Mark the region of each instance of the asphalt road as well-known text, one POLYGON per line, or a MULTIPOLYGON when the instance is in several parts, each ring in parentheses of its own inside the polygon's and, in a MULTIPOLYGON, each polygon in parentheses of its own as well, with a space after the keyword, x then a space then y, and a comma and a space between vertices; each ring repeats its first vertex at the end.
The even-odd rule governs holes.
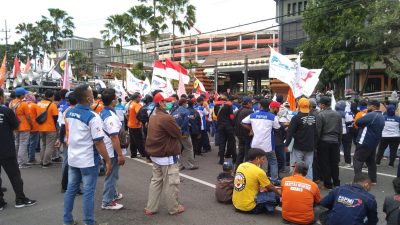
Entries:
MULTIPOLYGON (((144 216, 143 209, 146 205, 148 192, 148 188, 151 176, 151 166, 141 161, 128 158, 126 164, 120 171, 120 178, 118 184, 119 191, 124 194, 124 198, 119 202, 126 207, 120 211, 101 210, 101 196, 104 177, 99 177, 97 186, 95 215, 98 222, 107 222, 111 225, 134 224, 154 224, 173 225, 177 224, 194 225, 210 224, 214 225, 239 224, 282 224, 279 210, 274 215, 248 215, 235 212, 231 205, 220 204, 215 201, 213 185, 221 168, 217 163, 217 150, 213 146, 213 151, 201 157, 195 157, 201 169, 193 171, 182 170, 180 193, 180 198, 186 209, 182 215, 168 216, 164 201, 161 201, 159 213, 152 216, 144 216)), ((60 191, 60 181, 61 173, 60 164, 53 168, 43 169, 38 166, 21 170, 24 182, 24 189, 27 197, 38 200, 38 204, 34 206, 20 209, 14 208, 14 194, 6 175, 2 172, 3 185, 9 189, 5 194, 5 199, 9 204, 0 214, 0 225, 51 225, 62 224, 63 204, 63 195, 60 191)), ((378 167, 378 184, 372 188, 371 192, 375 195, 378 203, 379 224, 386 224, 384 220, 385 215, 382 211, 384 197, 394 193, 391 182, 396 174, 398 161, 396 159, 396 168, 387 167, 387 161, 382 161, 382 166, 378 167)), ((350 183, 353 177, 353 169, 340 168, 340 178, 342 183, 350 183)), ((82 221, 82 198, 78 196, 75 202, 74 214, 75 220, 82 221)), ((326 195, 327 191, 322 191, 322 196, 326 195)))

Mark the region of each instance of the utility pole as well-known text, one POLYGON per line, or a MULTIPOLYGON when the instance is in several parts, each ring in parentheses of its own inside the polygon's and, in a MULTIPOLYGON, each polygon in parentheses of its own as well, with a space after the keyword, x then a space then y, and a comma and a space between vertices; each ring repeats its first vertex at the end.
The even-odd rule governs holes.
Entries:
MULTIPOLYGON (((6 49, 5 54, 7 57, 8 51, 8 40, 10 37, 8 35, 9 32, 11 32, 7 27, 7 22, 5 19, 5 28, 0 30, 0 32, 5 33, 5 40, 6 44, 5 49, 6 49)), ((6 63, 7 65, 7 62, 6 63)))
POLYGON ((248 77, 248 57, 246 54, 245 58, 244 67, 245 65, 244 72, 244 81, 243 86, 244 84, 243 89, 244 92, 247 96, 248 89, 247 91, 248 77))
POLYGON ((218 58, 216 58, 215 62, 214 77, 214 91, 217 92, 218 92, 218 58))

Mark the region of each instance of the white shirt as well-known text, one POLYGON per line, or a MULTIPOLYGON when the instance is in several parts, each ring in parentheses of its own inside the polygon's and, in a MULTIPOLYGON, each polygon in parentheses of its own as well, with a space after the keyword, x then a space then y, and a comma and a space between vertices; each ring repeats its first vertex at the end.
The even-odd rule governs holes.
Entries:
POLYGON ((278 121, 278 117, 271 113, 263 110, 251 114, 242 120, 243 124, 251 125, 254 134, 251 145, 252 148, 258 148, 263 150, 266 152, 272 152, 275 148, 274 137, 273 132, 273 128, 276 129, 280 128, 280 125, 278 121))
POLYGON ((122 126, 122 124, 115 112, 113 111, 107 107, 106 107, 100 112, 100 116, 103 122, 103 129, 105 133, 104 140, 105 145, 109 156, 111 158, 115 157, 114 152, 115 151, 112 145, 112 142, 110 136, 118 135, 120 130, 122 126))

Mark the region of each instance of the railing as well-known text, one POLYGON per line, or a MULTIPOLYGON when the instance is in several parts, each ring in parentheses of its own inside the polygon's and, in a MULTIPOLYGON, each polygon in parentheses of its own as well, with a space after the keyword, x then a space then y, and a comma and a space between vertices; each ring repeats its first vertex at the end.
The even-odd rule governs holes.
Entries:
MULTIPOLYGON (((389 101, 392 93, 392 91, 380 91, 382 92, 377 92, 365 93, 361 96, 359 97, 364 98, 373 99, 381 101, 384 101, 386 97, 389 97, 389 101)), ((349 98, 347 97, 352 97, 355 95, 350 95, 348 94, 344 97, 349 98)))

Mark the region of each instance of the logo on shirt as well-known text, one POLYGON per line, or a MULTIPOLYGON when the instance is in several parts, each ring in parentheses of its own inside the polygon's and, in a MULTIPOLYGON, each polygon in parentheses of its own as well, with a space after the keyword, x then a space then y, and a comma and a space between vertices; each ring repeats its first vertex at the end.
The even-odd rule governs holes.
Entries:
POLYGON ((246 184, 246 179, 243 173, 239 172, 237 172, 235 176, 234 185, 234 189, 237 191, 241 191, 245 188, 246 184))
POLYGON ((352 208, 360 206, 363 202, 362 199, 353 199, 343 196, 339 195, 337 201, 337 202, 342 204, 346 206, 346 207, 350 207, 352 208))

